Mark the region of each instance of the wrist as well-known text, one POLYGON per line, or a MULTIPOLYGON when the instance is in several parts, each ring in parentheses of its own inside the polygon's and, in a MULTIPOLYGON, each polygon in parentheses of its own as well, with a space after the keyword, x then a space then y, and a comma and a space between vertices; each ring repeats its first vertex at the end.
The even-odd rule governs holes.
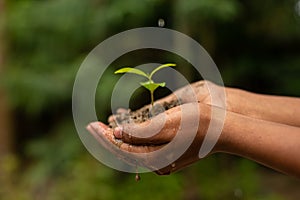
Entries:
MULTIPOLYGON (((225 148, 228 142, 230 140, 227 138, 229 133, 227 133, 228 128, 224 127, 228 126, 227 119, 227 114, 229 111, 224 110, 221 108, 216 107, 212 106, 208 106, 209 109, 203 117, 203 121, 202 126, 203 128, 203 124, 206 124, 205 128, 204 133, 201 139, 201 141, 205 140, 210 142, 215 145, 209 154, 209 155, 215 153, 219 152, 224 151, 224 146, 225 148), (207 135, 209 126, 210 126, 211 131, 209 136, 207 135), (220 127, 220 129, 215 129, 215 127, 220 127), (213 111, 214 115, 211 115, 213 111)), ((202 144, 203 146, 203 141, 202 144)))
POLYGON ((238 89, 234 88, 226 88, 226 110, 233 112, 236 112, 240 110, 240 102, 242 101, 242 97, 245 95, 243 90, 238 89))
POLYGON ((255 118, 261 118, 261 111, 263 108, 257 103, 261 101, 258 99, 256 94, 244 90, 233 88, 226 88, 226 104, 227 108, 226 109, 231 112, 236 113, 255 118))
POLYGON ((234 113, 227 110, 226 112, 226 116, 224 121, 222 131, 220 136, 212 152, 212 153, 223 152, 234 154, 235 154, 236 148, 236 138, 237 138, 241 137, 238 135, 241 133, 238 129, 240 128, 238 127, 242 127, 239 117, 238 118, 239 114, 234 113))

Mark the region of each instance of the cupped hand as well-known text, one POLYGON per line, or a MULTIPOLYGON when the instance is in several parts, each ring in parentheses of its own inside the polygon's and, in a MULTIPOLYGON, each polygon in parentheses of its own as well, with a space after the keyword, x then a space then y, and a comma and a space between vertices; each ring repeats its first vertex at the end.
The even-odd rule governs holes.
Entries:
MULTIPOLYGON (((210 122, 211 110, 211 106, 203 103, 188 103, 172 108, 142 123, 132 123, 120 125, 114 128, 112 128, 100 122, 93 122, 87 126, 88 131, 93 134, 96 139, 102 144, 104 140, 112 144, 120 150, 123 154, 122 156, 125 161, 124 155, 132 153, 137 153, 134 155, 138 155, 139 165, 146 167, 161 175, 177 171, 199 160, 198 153, 210 122), (167 161, 170 160, 170 162, 162 166, 160 161, 167 161), (174 154, 180 150, 179 149, 184 150, 176 157, 174 154), (183 146, 188 144, 185 150, 183 146), (190 144, 186 142, 190 140, 190 144)), ((117 152, 108 147, 108 148, 112 153, 116 154, 117 152)), ((211 152, 212 153, 216 152, 217 147, 211 152)), ((130 163, 134 165, 138 163, 130 163)), ((128 112, 124 110, 121 112, 128 112)))
MULTIPOLYGON (((224 87, 215 84, 209 81, 205 80, 201 80, 185 86, 176 90, 176 91, 169 95, 163 98, 159 99, 154 102, 154 105, 162 105, 166 102, 178 102, 179 104, 183 104, 197 102, 218 107, 224 107, 225 103, 228 109, 230 110, 228 102, 223 102, 225 97, 222 95, 226 92, 224 87), (212 102, 212 94, 216 98, 212 102)), ((130 113, 130 109, 120 108, 116 111, 116 114, 112 115, 108 118, 108 122, 112 127, 116 127, 118 123, 123 123, 121 118, 125 115, 130 113)), ((136 111, 138 112, 142 110, 151 109, 151 105, 147 105, 136 111)), ((133 122, 134 120, 130 121, 133 122)))

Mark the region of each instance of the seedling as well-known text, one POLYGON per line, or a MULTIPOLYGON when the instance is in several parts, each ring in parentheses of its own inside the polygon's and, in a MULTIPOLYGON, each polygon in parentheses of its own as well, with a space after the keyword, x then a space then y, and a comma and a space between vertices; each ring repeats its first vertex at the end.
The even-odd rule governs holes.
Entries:
POLYGON ((164 82, 159 83, 155 83, 152 79, 152 77, 155 73, 164 68, 169 67, 173 67, 177 65, 175 64, 167 63, 169 64, 165 64, 161 65, 153 70, 150 74, 146 73, 143 71, 139 69, 127 67, 126 68, 122 68, 114 72, 115 74, 124 73, 131 73, 139 75, 147 78, 149 80, 145 82, 141 82, 140 84, 148 90, 150 91, 151 99, 151 104, 153 107, 154 101, 154 92, 159 86, 161 87, 165 87, 166 83, 164 82))

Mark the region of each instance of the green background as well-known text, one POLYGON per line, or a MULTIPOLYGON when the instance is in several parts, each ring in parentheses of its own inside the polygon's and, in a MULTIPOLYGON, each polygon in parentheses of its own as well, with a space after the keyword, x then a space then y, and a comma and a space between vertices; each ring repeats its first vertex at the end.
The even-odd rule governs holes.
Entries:
MULTIPOLYGON (((259 165, 251 161, 225 154, 214 155, 170 176, 158 176, 152 173, 142 174, 140 182, 135 182, 134 175, 115 171, 101 164, 89 154, 80 141, 73 124, 71 101, 73 82, 82 61, 93 48, 108 37, 129 29, 147 26, 156 26, 160 18, 165 20, 165 27, 185 33, 199 42, 209 53, 219 68, 225 85, 240 88, 259 93, 295 96, 300 96, 300 13, 295 8, 297 1, 293 0, 278 1, 242 0, 189 0, 183 1, 157 0, 0 0, 0 53, 1 57, 0 68, 0 118, 1 122, 0 143, 0 199, 40 199, 45 200, 76 199, 80 200, 93 199, 188 199, 300 199, 299 181, 259 165)), ((99 120, 105 121, 110 113, 110 98, 112 87, 120 76, 113 75, 113 71, 124 66, 134 66, 149 62, 176 62, 178 70, 191 82, 200 79, 188 64, 165 52, 147 50, 131 52, 117 59, 106 71, 99 84, 96 103, 99 120)), ((137 91, 129 103, 133 109, 149 103, 148 92, 141 88, 137 91)), ((156 95, 156 99, 170 92, 162 89, 156 95)))

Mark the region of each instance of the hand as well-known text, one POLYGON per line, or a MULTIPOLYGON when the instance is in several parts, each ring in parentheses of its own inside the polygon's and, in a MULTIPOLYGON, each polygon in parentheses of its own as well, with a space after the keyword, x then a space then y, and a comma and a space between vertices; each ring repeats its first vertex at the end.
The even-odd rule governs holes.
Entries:
MULTIPOLYGON (((225 107, 224 103, 225 103, 228 110, 230 110, 231 104, 230 102, 224 102, 223 101, 222 97, 223 93, 226 93, 226 88, 220 86, 213 83, 209 81, 202 80, 185 86, 177 90, 171 94, 154 102, 154 105, 162 105, 166 102, 174 102, 178 101, 182 104, 197 102, 204 104, 211 105, 219 107, 225 107), (212 93, 215 98, 213 103, 211 100, 211 97, 212 93)), ((124 116, 129 114, 130 110, 123 108, 119 108, 116 113, 117 114, 112 115, 108 118, 108 122, 111 127, 117 127, 117 123, 122 124, 122 120, 124 116)), ((139 112, 142 110, 150 109, 151 107, 149 104, 136 111, 139 112)), ((134 120, 130 121, 133 122, 134 120)))
MULTIPOLYGON (((88 125, 87 129, 92 133, 97 140, 113 153, 129 164, 145 166, 159 174, 167 174, 179 170, 188 165, 199 160, 198 153, 208 127, 211 122, 221 122, 217 119, 219 113, 215 117, 211 118, 211 110, 221 112, 225 110, 212 103, 209 93, 213 92, 217 97, 222 88, 207 81, 200 81, 189 86, 183 87, 167 97, 166 97, 155 102, 159 103, 176 100, 175 94, 179 94, 182 105, 174 107, 142 123, 137 124, 131 123, 119 123, 119 127, 112 123, 119 120, 121 115, 127 115, 128 111, 123 109, 119 110, 117 114, 110 117, 109 121, 113 128, 111 128, 100 122, 94 122, 88 125), (174 157, 174 153, 179 148, 186 145, 184 141, 193 141, 178 157, 174 157), (198 116, 196 106, 200 111, 200 116, 197 123, 193 123, 198 116), (212 84, 213 89, 208 92, 207 88, 207 84, 212 84), (158 163, 161 160, 166 160, 167 164, 163 166, 158 163), (196 127, 196 136, 190 129, 196 127), (155 135, 149 136, 152 130, 156 130, 155 135), (179 125, 182 120, 185 127, 179 125), (130 152, 137 153, 132 156, 130 152), (176 145, 171 145, 174 140, 176 145), (154 152, 160 152, 156 154, 151 154, 154 152), (187 114, 182 113, 187 110, 187 114), (192 91, 195 91, 195 96, 192 91)), ((255 94, 250 92, 232 88, 224 88, 226 93, 227 99, 226 116, 222 132, 216 145, 210 154, 217 152, 224 152, 248 158, 279 171, 298 177, 300 177, 300 163, 299 159, 294 159, 299 157, 299 133, 300 121, 298 115, 300 112, 300 102, 299 98, 255 94)), ((142 108, 143 110, 151 106, 147 106, 142 108)))
MULTIPOLYGON (((121 127, 111 128, 100 122, 94 122, 88 125, 87 129, 91 132, 98 141, 103 144, 103 140, 115 145, 119 150, 118 154, 122 153, 122 158, 128 162, 128 160, 138 160, 139 165, 147 167, 152 170, 161 175, 170 173, 181 169, 186 166, 199 160, 198 153, 207 130, 210 119, 210 113, 211 107, 207 105, 199 103, 189 103, 179 106, 170 109, 164 112, 164 114, 160 114, 145 122, 138 124, 128 124, 121 127), (183 152, 174 160, 161 168, 159 161, 171 158, 178 149, 187 144, 189 140, 191 142, 183 152), (130 158, 129 152, 139 153, 139 157, 134 159, 130 158), (157 134, 148 137, 152 130, 158 130, 157 134), (181 120, 183 120, 182 124, 189 127, 182 128, 179 132, 181 120), (193 127, 196 128, 196 133, 192 132, 193 127), (155 154, 157 150, 163 150, 160 152, 155 154), (149 156, 149 153, 154 153, 153 155, 149 156), (129 159, 123 158, 127 155, 129 159), (177 145, 170 145, 171 142, 177 145), (184 111, 186 116, 182 115, 184 111), (199 108, 200 112, 196 112, 199 108), (162 124, 162 121, 167 122, 162 124), (194 123, 196 118, 196 124, 194 123)), ((113 148, 106 145, 107 148, 114 153, 118 153, 113 148)), ((211 154, 217 151, 217 146, 211 153, 211 154)), ((134 165, 137 163, 132 163, 130 164, 134 165)))

